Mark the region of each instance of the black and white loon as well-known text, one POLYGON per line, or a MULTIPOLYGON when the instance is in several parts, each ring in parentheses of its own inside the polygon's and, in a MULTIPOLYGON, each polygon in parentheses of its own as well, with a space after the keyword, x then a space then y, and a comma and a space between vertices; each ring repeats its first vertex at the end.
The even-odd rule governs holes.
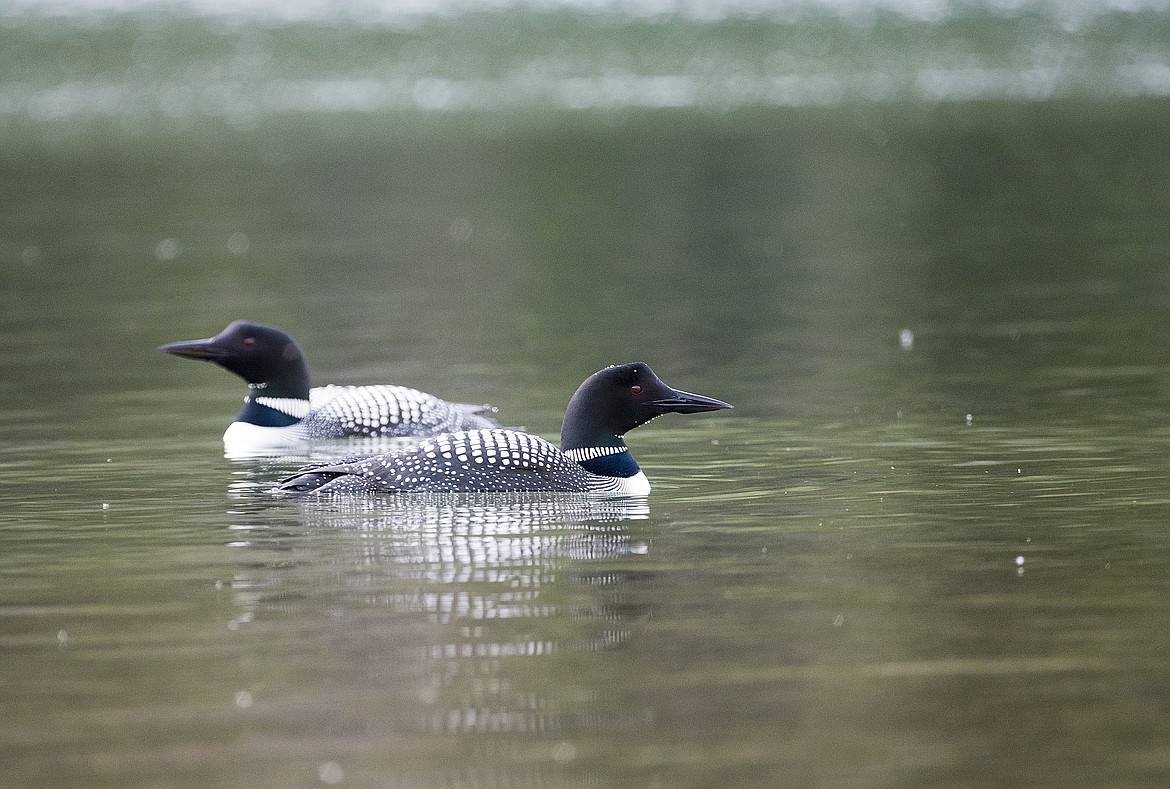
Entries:
POLYGON ((400 451, 359 456, 340 461, 307 466, 282 481, 279 490, 290 493, 483 492, 558 491, 645 496, 651 486, 623 439, 624 433, 666 413, 695 413, 732 408, 726 402, 669 388, 644 362, 604 368, 584 381, 569 401, 561 430, 561 450, 538 436, 507 429, 482 429, 442 434, 400 451))
POLYGON ((451 431, 496 427, 496 421, 481 414, 492 407, 448 402, 415 389, 390 385, 310 387, 310 374, 302 350, 291 336, 271 326, 235 320, 215 337, 160 345, 160 350, 181 357, 211 361, 242 377, 250 386, 243 409, 222 437, 228 452, 245 452, 285 446, 302 441, 352 437, 405 437, 428 436, 451 431))

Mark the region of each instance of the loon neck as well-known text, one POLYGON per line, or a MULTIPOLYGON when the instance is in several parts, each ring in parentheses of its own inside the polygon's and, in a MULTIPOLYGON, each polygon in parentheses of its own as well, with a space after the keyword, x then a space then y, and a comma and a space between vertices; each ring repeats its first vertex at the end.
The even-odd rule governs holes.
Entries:
POLYGON ((590 473, 605 477, 628 478, 638 474, 641 470, 625 443, 617 436, 618 445, 593 446, 570 448, 563 451, 566 456, 578 463, 590 473))
POLYGON ((246 405, 235 421, 266 427, 285 427, 298 423, 308 416, 310 408, 310 374, 302 354, 294 345, 295 354, 286 354, 276 375, 266 376, 267 380, 257 381, 250 375, 241 374, 248 382, 249 392, 244 401, 246 405))
POLYGON ((262 376, 243 375, 251 391, 249 396, 257 395, 272 398, 292 399, 309 401, 311 387, 309 370, 302 356, 283 362, 277 374, 264 376, 262 380, 255 380, 262 376))
POLYGON ((235 421, 263 427, 286 427, 299 423, 309 414, 310 406, 307 390, 304 397, 292 397, 270 394, 266 385, 249 384, 250 391, 244 401, 244 408, 235 421))
POLYGON ((561 430, 561 451, 591 473, 607 477, 627 478, 638 474, 641 470, 621 435, 598 418, 599 414, 586 400, 575 394, 568 406, 561 430))

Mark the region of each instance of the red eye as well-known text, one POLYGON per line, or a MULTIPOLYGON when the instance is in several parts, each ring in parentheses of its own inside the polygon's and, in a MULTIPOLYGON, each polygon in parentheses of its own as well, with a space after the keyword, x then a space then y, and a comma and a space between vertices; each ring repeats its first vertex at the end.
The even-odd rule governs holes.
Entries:
POLYGON ((256 341, 253 337, 249 337, 244 339, 243 343, 245 347, 250 348, 256 345, 256 341))
POLYGON ((642 391, 642 386, 635 384, 630 387, 630 392, 636 395, 642 391))

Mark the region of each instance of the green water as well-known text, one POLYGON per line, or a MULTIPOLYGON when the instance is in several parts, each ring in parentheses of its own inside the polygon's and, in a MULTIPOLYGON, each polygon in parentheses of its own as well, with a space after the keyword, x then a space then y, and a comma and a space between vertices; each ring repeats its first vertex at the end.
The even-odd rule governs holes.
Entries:
POLYGON ((625 787, 1162 786, 1170 779, 1170 428, 1169 105, 1162 97, 1166 15, 1154 8, 1054 17, 1039 3, 1018 12, 944 3, 943 19, 889 11, 691 18, 510 11, 357 21, 344 14, 300 21, 171 11, 48 15, 17 7, 0 18, 0 705, 0 759, 9 787, 625 787), (655 489, 648 501, 591 502, 558 496, 292 501, 272 495, 271 482, 304 459, 226 460, 220 438, 245 391, 226 371, 157 353, 159 343, 208 336, 239 317, 281 325, 302 342, 318 382, 397 383, 499 407, 502 420, 554 438, 572 389, 603 364, 644 359, 671 385, 734 402, 734 412, 658 419, 627 437, 655 489), (1034 89, 1045 62, 1059 76, 1034 89))

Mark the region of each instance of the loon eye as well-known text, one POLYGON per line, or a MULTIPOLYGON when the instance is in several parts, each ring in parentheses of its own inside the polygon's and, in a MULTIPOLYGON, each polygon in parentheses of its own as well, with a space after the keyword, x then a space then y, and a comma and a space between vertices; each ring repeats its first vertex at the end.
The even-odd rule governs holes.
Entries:
POLYGON ((630 386, 631 393, 637 395, 642 391, 642 386, 635 384, 630 386))
POLYGON ((248 337, 243 340, 243 345, 248 348, 255 347, 256 341, 253 337, 248 337))

